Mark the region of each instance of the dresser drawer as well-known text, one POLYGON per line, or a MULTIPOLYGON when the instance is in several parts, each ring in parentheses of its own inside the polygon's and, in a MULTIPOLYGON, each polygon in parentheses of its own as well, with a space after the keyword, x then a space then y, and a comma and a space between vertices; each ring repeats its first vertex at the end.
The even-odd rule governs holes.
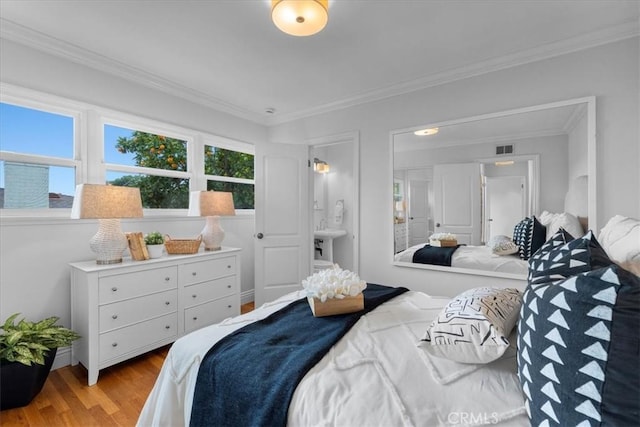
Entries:
POLYGON ((216 299, 237 293, 236 276, 230 276, 228 277, 191 285, 182 289, 182 298, 186 307, 189 307, 201 304, 211 300, 216 299))
POLYGON ((166 314, 172 313, 177 311, 177 289, 171 290, 113 303, 100 306, 99 311, 99 331, 104 332, 166 314))
POLYGON ((100 363, 116 358, 140 348, 144 347, 163 340, 171 339, 175 340, 177 337, 177 316, 173 313, 157 318, 153 319, 109 332, 100 334, 99 343, 99 351, 100 363))
POLYGON ((136 297, 166 290, 177 288, 177 268, 173 266, 171 267, 158 268, 130 273, 113 275, 99 278, 99 303, 104 304, 136 297))
POLYGON ((221 321, 229 317, 234 316, 239 314, 239 307, 236 296, 232 295, 225 298, 216 300, 190 308, 184 310, 184 316, 185 334, 195 330, 221 321))
POLYGON ((208 281, 227 276, 236 274, 236 257, 225 257, 225 258, 187 263, 179 266, 179 277, 180 283, 184 286, 191 284, 208 281))

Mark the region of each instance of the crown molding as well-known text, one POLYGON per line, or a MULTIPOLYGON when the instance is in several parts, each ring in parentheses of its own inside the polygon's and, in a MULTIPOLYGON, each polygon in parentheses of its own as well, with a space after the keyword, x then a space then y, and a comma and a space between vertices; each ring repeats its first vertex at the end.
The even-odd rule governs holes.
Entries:
POLYGON ((288 114, 284 113, 269 119, 267 125, 279 124, 307 117, 384 99, 484 74, 559 56, 619 41, 640 35, 640 21, 635 20, 616 26, 553 43, 548 44, 531 49, 483 61, 467 66, 456 68, 410 81, 366 92, 334 102, 325 104, 314 108, 303 110, 288 114))
POLYGON ((636 20, 595 32, 477 63, 362 93, 330 103, 292 113, 281 113, 276 116, 266 117, 262 114, 216 98, 148 72, 133 67, 25 27, 0 17, 0 38, 15 42, 58 57, 108 73, 144 86, 152 88, 206 107, 263 125, 271 126, 333 111, 384 99, 464 79, 578 51, 634 37, 640 35, 640 23, 636 20))
POLYGON ((44 34, 0 17, 0 38, 4 39, 83 65, 93 68, 98 70, 171 95, 241 118, 260 124, 267 124, 263 115, 208 95, 159 76, 136 68, 69 43, 44 34))

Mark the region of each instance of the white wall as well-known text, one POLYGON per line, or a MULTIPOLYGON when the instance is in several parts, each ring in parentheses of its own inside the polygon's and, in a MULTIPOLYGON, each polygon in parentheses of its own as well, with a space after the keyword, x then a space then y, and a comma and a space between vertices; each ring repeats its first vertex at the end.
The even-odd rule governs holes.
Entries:
MULTIPOLYGON (((266 127, 209 109, 74 63, 3 40, 0 45, 0 76, 3 82, 141 116, 254 144, 266 140, 266 127)), ((70 326, 70 289, 68 263, 95 258, 87 243, 97 229, 97 222, 87 220, 2 218, 0 225, 0 320, 15 312, 21 312, 24 316, 35 319, 50 316, 59 316, 63 325, 70 326)), ((243 302, 252 300, 254 281, 254 215, 240 215, 220 220, 227 235, 223 245, 241 248, 243 302)), ((185 217, 155 217, 123 222, 123 231, 148 231, 157 230, 177 238, 189 238, 198 234, 204 225, 204 218, 189 218, 185 217)))
MULTIPOLYGON (((291 143, 354 131, 360 134, 360 276, 375 283, 409 286, 435 294, 452 295, 469 286, 506 285, 514 281, 461 275, 454 281, 448 273, 396 267, 392 265, 393 236, 392 231, 391 181, 392 173, 390 131, 428 122, 437 122, 515 108, 592 95, 597 96, 599 226, 616 213, 640 218, 640 169, 638 93, 639 43, 637 38, 450 83, 265 129, 260 125, 209 109, 77 64, 2 40, 0 44, 0 76, 4 82, 21 86, 255 144, 266 140, 291 143)), ((63 324, 70 325, 68 262, 92 258, 87 242, 98 226, 95 222, 63 220, 2 220, 0 227, 0 319, 17 310, 31 317, 60 316, 63 324)), ((236 217, 222 221, 229 234, 225 244, 243 247, 243 291, 253 288, 253 272, 245 272, 244 268, 253 267, 253 218, 236 217)), ((155 229, 180 237, 193 235, 203 226, 197 218, 144 219, 137 221, 124 221, 124 230, 148 231, 155 229)))
POLYGON ((487 113, 593 95, 597 96, 597 147, 599 228, 615 213, 640 218, 640 207, 639 128, 639 37, 626 40, 537 62, 433 87, 376 102, 340 110, 269 128, 269 139, 274 142, 292 142, 359 129, 361 158, 360 274, 364 279, 375 283, 404 285, 438 294, 452 295, 465 286, 504 284, 509 282, 491 278, 459 277, 455 286, 448 274, 393 266, 392 261, 393 236, 391 227, 385 226, 392 223, 391 199, 392 155, 389 131, 403 129, 428 122, 434 123, 487 113))

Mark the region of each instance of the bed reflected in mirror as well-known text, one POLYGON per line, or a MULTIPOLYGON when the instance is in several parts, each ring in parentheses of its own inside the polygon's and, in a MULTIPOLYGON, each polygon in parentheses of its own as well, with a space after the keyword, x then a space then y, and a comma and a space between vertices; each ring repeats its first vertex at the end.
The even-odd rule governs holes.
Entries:
MULTIPOLYGON (((551 225, 537 235, 547 239, 546 230, 557 229, 557 223, 572 229, 575 234, 597 228, 595 190, 595 96, 521 108, 445 122, 426 124, 392 132, 391 137, 393 153, 393 207, 394 263, 399 266, 429 269, 450 269, 457 272, 523 279, 527 276, 527 263, 521 252, 513 252, 513 245, 506 243, 505 237, 513 242, 516 225, 529 234, 541 217, 551 225), (455 248, 431 250, 425 247, 432 238, 451 238, 455 238, 455 248), (435 258, 421 258, 425 250, 435 253, 435 258)), ((440 244, 432 239, 430 247, 440 244)))

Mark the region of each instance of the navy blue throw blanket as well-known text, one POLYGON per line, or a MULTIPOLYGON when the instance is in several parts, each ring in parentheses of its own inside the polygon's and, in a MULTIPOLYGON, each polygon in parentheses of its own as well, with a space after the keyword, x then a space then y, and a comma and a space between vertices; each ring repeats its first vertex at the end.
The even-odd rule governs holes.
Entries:
POLYGON ((435 247, 428 244, 417 250, 413 256, 412 262, 417 263, 430 264, 444 266, 451 266, 451 260, 454 253, 460 245, 449 247, 435 247))
POLYGON ((394 288, 368 283, 364 293, 364 310, 354 313, 314 318, 306 298, 295 301, 264 319, 248 325, 228 335, 214 345, 205 356, 199 369, 195 390, 190 422, 190 426, 286 426, 288 410, 295 389, 304 376, 361 317, 381 304, 408 290, 404 288, 394 288))

